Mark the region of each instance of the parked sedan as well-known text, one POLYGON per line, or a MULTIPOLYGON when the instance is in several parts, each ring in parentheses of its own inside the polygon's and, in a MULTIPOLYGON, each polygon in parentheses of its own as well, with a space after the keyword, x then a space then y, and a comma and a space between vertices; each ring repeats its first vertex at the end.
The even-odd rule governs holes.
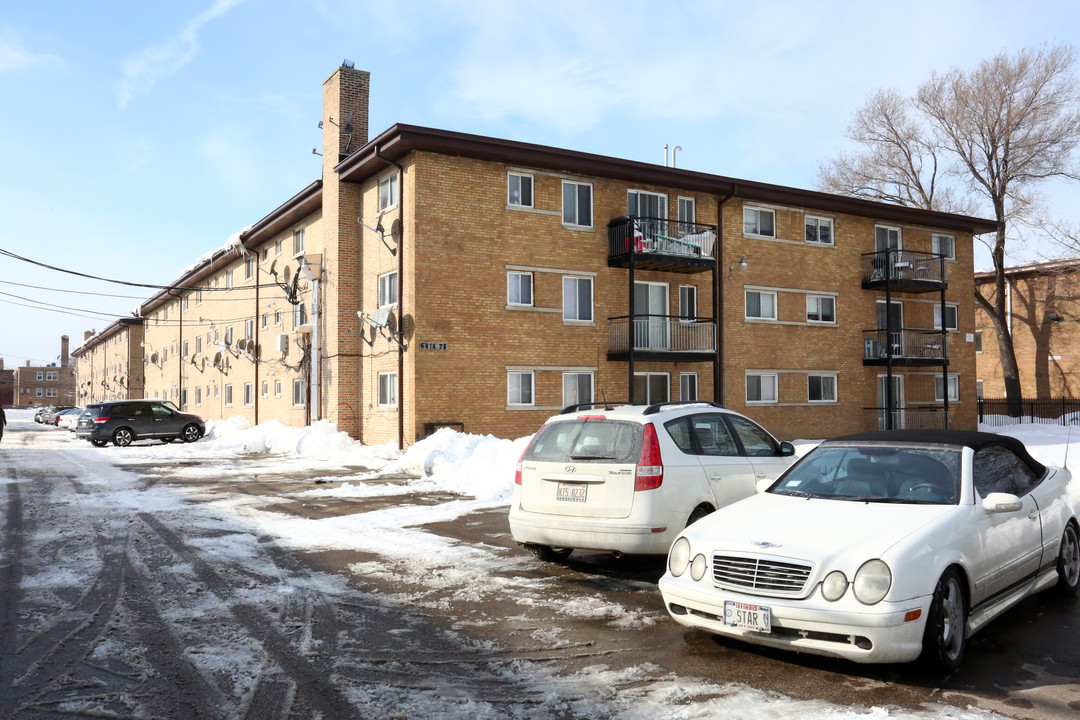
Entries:
POLYGON ((71 408, 57 413, 56 418, 56 426, 66 429, 70 431, 74 431, 76 425, 84 410, 83 408, 71 408))
POLYGON ((1033 459, 1020 441, 996 434, 956 431, 892 431, 849 436, 825 442, 806 455, 765 492, 722 509, 686 529, 673 543, 660 587, 668 611, 678 623, 762 645, 865 662, 906 662, 921 658, 927 665, 950 673, 960 665, 968 638, 1003 612, 1034 593, 1051 588, 1075 595, 1080 577, 1080 489, 1066 469, 1045 467, 1033 459))

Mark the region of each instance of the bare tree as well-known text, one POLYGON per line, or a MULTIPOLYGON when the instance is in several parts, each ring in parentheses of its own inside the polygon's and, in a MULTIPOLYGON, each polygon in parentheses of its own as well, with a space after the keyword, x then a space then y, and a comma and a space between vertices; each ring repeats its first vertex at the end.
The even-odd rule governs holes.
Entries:
POLYGON ((1035 222, 1039 209, 1037 187, 1049 179, 1080 179, 1073 154, 1080 141, 1080 87, 1073 73, 1075 53, 1068 44, 1009 54, 1001 53, 984 61, 973 71, 952 70, 943 75, 933 74, 908 101, 894 91, 877 93, 856 116, 848 133, 866 149, 853 158, 843 156, 821 171, 822 189, 936 210, 992 212, 998 229, 989 243, 995 274, 994 292, 987 299, 976 288, 976 301, 991 316, 999 345, 1007 398, 1017 404, 1021 396, 1020 378, 1005 308, 1005 243, 1017 224, 1035 222), (977 198, 977 208, 969 203, 977 198))

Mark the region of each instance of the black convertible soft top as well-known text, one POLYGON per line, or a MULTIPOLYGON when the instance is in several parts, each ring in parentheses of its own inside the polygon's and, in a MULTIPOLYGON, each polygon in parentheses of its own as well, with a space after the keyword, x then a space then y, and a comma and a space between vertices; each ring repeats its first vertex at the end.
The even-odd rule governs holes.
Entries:
POLYGON ((1030 456, 1023 442, 1010 436, 984 432, 953 430, 891 430, 860 433, 833 438, 829 441, 861 441, 932 444, 940 444, 969 447, 976 451, 987 446, 1001 446, 1009 449, 1025 462, 1039 478, 1046 472, 1046 467, 1030 456))

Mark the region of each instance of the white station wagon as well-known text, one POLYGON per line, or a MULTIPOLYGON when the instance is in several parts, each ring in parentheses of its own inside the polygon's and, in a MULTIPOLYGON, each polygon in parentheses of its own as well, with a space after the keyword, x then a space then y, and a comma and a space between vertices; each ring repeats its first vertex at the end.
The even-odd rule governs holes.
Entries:
POLYGON ((1054 587, 1075 594, 1080 576, 1080 488, 1066 469, 1044 467, 1014 438, 989 433, 909 430, 861 434, 824 442, 805 456, 765 492, 717 512, 685 530, 670 549, 667 571, 659 582, 666 608, 677 623, 756 644, 865 662, 905 662, 920 659, 935 669, 951 672, 960 665, 968 637, 1029 595, 1054 587))
POLYGON ((794 446, 781 442, 749 418, 709 402, 668 402, 645 406, 604 406, 598 403, 571 406, 541 426, 518 462, 509 520, 513 538, 543 560, 562 561, 576 548, 624 554, 665 554, 680 530, 716 509, 752 495, 760 482, 771 482, 794 461, 794 446))

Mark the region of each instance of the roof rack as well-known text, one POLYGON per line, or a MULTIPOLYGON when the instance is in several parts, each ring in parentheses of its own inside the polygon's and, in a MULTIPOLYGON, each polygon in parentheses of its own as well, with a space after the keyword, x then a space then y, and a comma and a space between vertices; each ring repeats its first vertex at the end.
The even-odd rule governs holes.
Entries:
POLYGON ((606 401, 602 402, 597 402, 573 404, 566 407, 559 414, 565 414, 575 412, 582 409, 597 407, 601 406, 606 410, 611 410, 615 406, 620 405, 618 406, 628 405, 628 403, 623 401, 606 401))
POLYGON ((723 405, 717 402, 705 401, 664 401, 666 402, 655 403, 648 406, 643 413, 643 415, 649 415, 654 414, 667 407, 685 405, 705 405, 721 409, 725 409, 723 405))

